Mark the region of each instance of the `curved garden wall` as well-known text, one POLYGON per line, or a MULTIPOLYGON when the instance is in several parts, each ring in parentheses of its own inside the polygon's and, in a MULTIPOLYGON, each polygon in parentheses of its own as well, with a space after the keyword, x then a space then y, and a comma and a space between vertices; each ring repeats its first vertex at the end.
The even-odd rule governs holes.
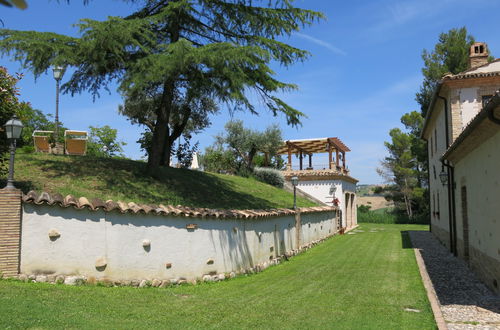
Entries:
POLYGON ((154 206, 96 201, 89 202, 86 198, 75 199, 70 196, 65 197, 31 193, 23 197, 20 272, 24 274, 35 274, 77 276, 125 280, 143 279, 152 280, 180 279, 190 281, 209 275, 214 276, 246 271, 266 267, 281 257, 294 254, 301 248, 338 232, 336 208, 328 207, 305 208, 296 211, 288 209, 270 210, 229 210, 223 211, 165 206, 154 206))

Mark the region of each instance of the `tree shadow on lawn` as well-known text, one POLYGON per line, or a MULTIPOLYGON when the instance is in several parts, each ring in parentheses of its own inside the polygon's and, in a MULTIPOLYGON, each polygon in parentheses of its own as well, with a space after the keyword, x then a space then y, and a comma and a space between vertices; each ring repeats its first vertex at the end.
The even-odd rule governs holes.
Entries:
MULTIPOLYGON (((91 187, 100 192, 110 191, 112 195, 122 195, 130 201, 142 201, 147 203, 166 204, 179 204, 186 206, 207 207, 228 209, 233 208, 237 209, 254 208, 272 208, 276 207, 272 202, 240 191, 236 191, 235 183, 224 181, 216 176, 202 172, 185 169, 169 168, 162 168, 153 176, 146 175, 146 163, 123 159, 116 159, 98 158, 87 156, 64 156, 64 159, 42 159, 34 157, 28 161, 40 169, 48 180, 52 179, 56 180, 61 177, 68 177, 76 184, 80 181, 94 181, 95 185, 91 187)), ((25 193, 35 187, 32 181, 25 181, 18 185, 25 193)), ((99 197, 103 199, 108 199, 101 192, 101 196, 84 196, 88 198, 99 197)))
POLYGON ((481 282, 468 266, 465 261, 454 256, 428 231, 401 231, 402 248, 415 248, 419 249, 431 281, 434 287, 437 296, 441 305, 468 305, 477 306, 486 309, 495 313, 500 313, 500 296, 496 295, 481 282))

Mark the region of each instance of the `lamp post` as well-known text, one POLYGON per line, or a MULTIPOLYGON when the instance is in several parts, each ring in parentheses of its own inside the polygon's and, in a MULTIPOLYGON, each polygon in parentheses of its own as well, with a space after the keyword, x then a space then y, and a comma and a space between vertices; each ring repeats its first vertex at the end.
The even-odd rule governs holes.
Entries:
POLYGON ((14 161, 16 145, 16 140, 20 138, 23 127, 22 123, 14 114, 13 118, 6 122, 6 124, 4 125, 7 137, 10 142, 10 152, 9 171, 6 189, 15 189, 14 183, 14 161))
POLYGON ((296 186, 298 185, 299 179, 297 176, 293 176, 291 179, 291 182, 293 186, 294 190, 294 199, 293 208, 295 209, 297 208, 296 203, 296 186))
POLYGON ((56 102, 55 123, 55 140, 57 144, 59 132, 59 98, 60 80, 61 80, 63 76, 65 71, 65 67, 57 65, 53 67, 53 76, 56 81, 56 102))

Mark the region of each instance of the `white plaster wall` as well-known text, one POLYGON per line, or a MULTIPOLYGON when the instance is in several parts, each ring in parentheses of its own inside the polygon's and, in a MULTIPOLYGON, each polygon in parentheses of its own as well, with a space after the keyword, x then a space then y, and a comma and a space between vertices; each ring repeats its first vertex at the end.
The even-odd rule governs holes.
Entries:
MULTIPOLYGON (((251 267, 297 248, 295 221, 295 215, 287 216, 247 220, 225 220, 163 216, 123 214, 115 212, 92 211, 41 205, 23 204, 23 214, 21 256, 21 273, 36 273, 95 276, 96 278, 127 279, 166 279, 183 277, 189 279, 200 278, 203 274, 231 272, 251 267), (107 266, 103 271, 96 270, 95 263, 98 258, 106 258, 107 266), (47 234, 54 228, 62 235, 57 239, 52 241, 47 234), (199 226, 196 230, 186 230, 187 223, 194 223, 199 226), (142 244, 143 240, 151 240, 150 249, 145 249, 142 244), (172 263, 171 269, 166 267, 166 263, 172 263), (207 264, 208 259, 213 259, 213 264, 207 264)), ((335 233, 335 211, 301 215, 300 241, 302 245, 335 233)))
POLYGON ((330 190, 332 186, 336 187, 335 197, 339 199, 340 202, 338 206, 341 210, 343 215, 342 218, 343 226, 346 226, 346 215, 345 194, 346 192, 355 193, 356 189, 356 184, 342 180, 338 179, 336 180, 331 180, 299 181, 297 188, 306 193, 327 204, 331 206, 334 198, 332 194, 330 194, 330 190))
MULTIPOLYGON (((430 128, 432 139, 429 136, 428 143, 429 169, 430 203, 431 203, 431 224, 438 227, 442 230, 449 231, 449 219, 448 200, 447 187, 442 185, 439 176, 443 168, 440 159, 446 150, 446 123, 444 107, 444 102, 440 100, 436 102, 434 111, 437 111, 437 117, 434 123, 430 128), (439 217, 432 213, 439 211, 439 217), (435 150, 432 153, 431 149, 435 150), (439 203, 438 200, 438 194, 439 196, 439 203)), ((450 242, 443 241, 446 245, 450 242)), ((447 104, 451 104, 449 99, 447 104)))
POLYGON ((462 121, 462 131, 478 113, 481 107, 481 100, 477 100, 478 88, 474 87, 475 88, 463 88, 459 90, 460 102, 461 115, 462 121))
POLYGON ((469 245, 497 260, 500 261, 500 156, 499 148, 500 142, 500 131, 475 149, 463 159, 455 165, 455 175, 457 184, 456 195, 457 227, 457 234, 460 239, 463 239, 463 220, 461 201, 461 187, 465 185, 467 189, 468 219, 469 227, 469 245))

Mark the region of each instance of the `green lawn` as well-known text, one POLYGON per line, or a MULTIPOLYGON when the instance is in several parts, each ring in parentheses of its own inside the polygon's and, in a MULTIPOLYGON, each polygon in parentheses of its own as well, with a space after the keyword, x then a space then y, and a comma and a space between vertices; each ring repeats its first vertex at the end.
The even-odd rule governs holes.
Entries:
POLYGON ((334 237, 314 248, 278 266, 270 268, 259 274, 216 283, 160 289, 156 288, 112 288, 85 286, 81 287, 0 281, 0 327, 5 328, 224 328, 302 328, 369 329, 436 329, 434 319, 419 274, 413 251, 404 230, 427 230, 428 226, 414 225, 395 225, 363 224, 355 234, 334 237), (405 308, 417 309, 422 312, 408 312, 405 308))
MULTIPOLYGON (((214 174, 184 169, 163 168, 153 177, 145 175, 146 166, 144 162, 122 159, 97 158, 86 156, 72 156, 37 154, 16 154, 15 183, 26 193, 30 190, 43 191, 65 195, 71 194, 76 197, 98 198, 108 200, 153 204, 175 205, 227 209, 255 209, 288 208, 293 207, 293 194, 250 178, 235 176, 214 174)), ((297 203, 298 207, 315 206, 315 204, 303 198, 298 198, 297 203)))

